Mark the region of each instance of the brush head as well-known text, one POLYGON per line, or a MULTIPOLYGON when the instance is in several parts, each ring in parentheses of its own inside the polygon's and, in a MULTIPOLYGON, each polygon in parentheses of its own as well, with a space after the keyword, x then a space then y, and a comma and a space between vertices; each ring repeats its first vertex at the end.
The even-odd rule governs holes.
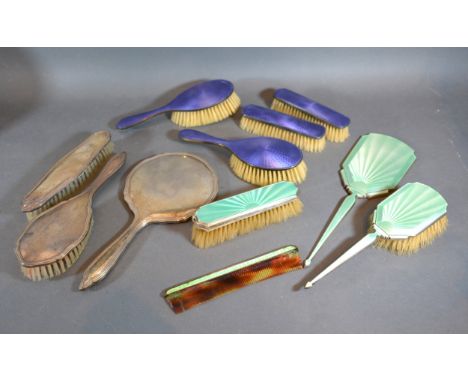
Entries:
POLYGON ((110 140, 110 134, 106 131, 99 131, 91 135, 71 151, 63 157, 47 172, 27 195, 23 199, 22 211, 26 213, 28 220, 31 220, 46 210, 54 206, 60 202, 69 199, 78 194, 96 177, 112 154, 113 150, 113 144, 110 140))
POLYGON ((225 241, 275 223, 279 223, 291 217, 299 215, 302 211, 303 205, 297 195, 298 190, 296 185, 290 182, 281 182, 249 191, 202 206, 196 212, 193 217, 192 241, 198 248, 206 248, 220 244, 225 241))
POLYGON ((448 226, 448 217, 445 215, 418 234, 404 239, 393 239, 380 236, 376 239, 375 246, 381 248, 388 250, 398 255, 409 255, 415 253, 420 249, 429 246, 434 240, 445 232, 448 226))
POLYGON ((203 109, 184 111, 174 111, 171 115, 171 120, 176 124, 183 127, 195 127, 215 123, 223 120, 231 116, 239 109, 241 102, 239 97, 233 90, 229 97, 228 97, 223 101, 213 106, 203 109))
POLYGON ((25 276, 33 280, 40 280, 46 278, 51 278, 62 273, 74 263, 85 247, 92 224, 91 195, 86 192, 58 204, 45 212, 29 223, 17 242, 16 253, 22 269, 25 276))
POLYGON ((387 249, 400 255, 413 253, 426 246, 430 245, 434 239, 444 233, 448 225, 447 210, 447 202, 437 191, 426 185, 419 183, 409 183, 387 198, 378 205, 372 217, 371 231, 376 232, 378 236, 375 245, 387 249))
POLYGON ((248 105, 243 108, 243 115, 240 121, 240 127, 250 133, 282 139, 292 143, 304 150, 311 152, 319 152, 323 150, 325 146, 325 128, 320 125, 311 123, 302 119, 295 118, 295 117, 266 108, 254 105, 248 105))
POLYGON ((41 265, 29 266, 21 265, 22 272, 25 277, 33 281, 38 281, 46 279, 51 279, 60 275, 66 272, 78 259, 86 246, 89 239, 93 224, 93 219, 91 219, 90 224, 83 239, 72 249, 61 258, 41 265))
POLYGON ((244 162, 234 155, 231 155, 230 160, 230 166, 232 169, 236 176, 249 183, 256 185, 263 186, 277 182, 288 181, 293 182, 297 184, 301 183, 305 180, 307 173, 307 164, 302 159, 295 167, 285 170, 270 170, 252 166, 244 162))
POLYGON ((326 129, 326 138, 333 142, 342 142, 349 137, 349 129, 350 119, 342 114, 323 105, 299 94, 287 89, 278 89, 275 93, 271 108, 278 111, 324 126, 326 129))

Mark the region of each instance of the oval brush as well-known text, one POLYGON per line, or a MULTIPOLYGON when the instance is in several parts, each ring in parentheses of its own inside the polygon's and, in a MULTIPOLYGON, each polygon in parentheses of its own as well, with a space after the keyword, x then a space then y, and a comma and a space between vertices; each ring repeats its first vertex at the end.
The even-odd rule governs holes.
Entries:
POLYGON ((124 129, 144 122, 162 113, 172 112, 171 119, 174 123, 183 127, 194 127, 214 123, 223 120, 227 118, 236 112, 240 105, 240 100, 237 94, 235 93, 233 84, 226 80, 213 80, 203 82, 193 86, 179 94, 167 104, 161 107, 126 117, 120 120, 115 127, 118 129, 124 129))
POLYGON ((279 89, 275 92, 271 108, 273 109, 315 123, 322 125, 326 128, 326 137, 329 141, 336 142, 344 142, 349 136, 349 129, 350 119, 344 115, 304 96, 287 89, 279 89))
POLYGON ((301 213, 303 206, 297 195, 298 187, 293 182, 279 182, 235 195, 204 205, 197 210, 193 217, 192 240, 195 246, 202 248, 207 248, 255 230, 263 228, 269 225, 282 222, 301 213))
POLYGON ((39 181, 27 195, 23 198, 22 210, 30 221, 37 215, 64 200, 68 199, 82 191, 97 174, 109 158, 113 151, 113 144, 110 135, 107 131, 99 131, 92 134, 58 161, 39 181))
POLYGON ((303 159, 301 150, 291 143, 279 139, 266 137, 256 137, 241 139, 231 139, 233 140, 222 139, 191 129, 186 129, 179 132, 179 137, 183 140, 189 142, 210 143, 218 145, 231 151, 230 165, 234 173, 240 178, 252 184, 261 186, 282 181, 291 181, 295 183, 300 183, 305 179, 307 172, 307 167, 303 159))
POLYGON ((373 214, 370 232, 306 285, 307 289, 319 280, 339 266, 373 243, 378 247, 384 248, 400 255, 410 254, 432 243, 432 241, 446 230, 448 222, 447 215, 447 202, 439 193, 427 185, 419 183, 408 183, 379 204, 373 214))
POLYGON ((86 246, 92 226, 92 198, 97 189, 124 164, 126 153, 121 153, 112 157, 106 164, 100 173, 86 189, 78 195, 60 203, 43 213, 30 223, 17 241, 16 254, 20 262, 23 274, 28 278, 35 281, 43 279, 49 279, 61 274, 74 264, 86 246))
POLYGON ((247 105, 242 108, 243 113, 240 122, 240 127, 248 132, 253 134, 272 137, 285 140, 294 144, 303 150, 311 152, 319 152, 324 150, 326 141, 325 136, 326 129, 323 126, 286 114, 270 109, 255 105, 247 105))

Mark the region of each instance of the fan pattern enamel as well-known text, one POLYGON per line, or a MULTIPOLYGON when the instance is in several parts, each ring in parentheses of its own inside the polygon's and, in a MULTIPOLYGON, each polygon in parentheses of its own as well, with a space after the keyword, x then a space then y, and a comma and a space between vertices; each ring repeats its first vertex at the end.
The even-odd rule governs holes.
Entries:
POLYGON ((252 190, 205 205, 199 208, 195 215, 195 219, 201 222, 208 223, 236 215, 253 209, 271 204, 283 199, 295 197, 298 190, 296 185, 291 182, 280 182, 252 190))
POLYGON ((447 210, 447 202, 437 191, 426 185, 419 183, 409 183, 387 198, 378 205, 374 215, 373 221, 376 227, 377 231, 381 231, 388 237, 410 237, 418 234, 446 214, 447 210))
POLYGON ((416 158, 413 149, 401 141, 395 138, 385 135, 372 133, 361 137, 344 162, 341 174, 344 183, 351 193, 354 193, 361 197, 366 197, 384 193, 396 187, 416 158))

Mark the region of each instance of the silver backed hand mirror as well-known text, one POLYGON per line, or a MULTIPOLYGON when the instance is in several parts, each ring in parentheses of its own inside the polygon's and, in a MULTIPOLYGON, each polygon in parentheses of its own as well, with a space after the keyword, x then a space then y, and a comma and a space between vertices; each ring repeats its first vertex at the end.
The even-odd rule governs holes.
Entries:
POLYGON ((176 223, 188 220, 199 207, 212 201, 218 192, 218 183, 216 174, 209 164, 195 155, 184 153, 165 153, 147 158, 138 163, 127 176, 124 189, 124 198, 134 215, 133 219, 129 226, 121 233, 98 255, 85 271, 79 289, 86 289, 104 278, 116 263, 127 246, 139 230, 151 223, 176 223))

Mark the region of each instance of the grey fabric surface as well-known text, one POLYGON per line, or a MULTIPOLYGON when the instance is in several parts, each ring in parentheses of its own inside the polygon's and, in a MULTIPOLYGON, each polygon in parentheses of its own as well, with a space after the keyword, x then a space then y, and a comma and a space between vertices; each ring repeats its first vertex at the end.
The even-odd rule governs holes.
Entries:
MULTIPOLYGON (((434 49, 1 49, 0 60, 0 333, 411 333, 468 332, 468 219, 468 50, 434 49), (144 127, 120 132, 112 128, 118 117, 163 103, 196 80, 222 78, 232 80, 243 103, 270 104, 273 88, 287 87, 318 100, 351 117, 351 138, 342 144, 328 144, 323 154, 304 154, 309 168, 308 179, 299 187, 306 210, 298 217, 207 250, 196 249, 190 242, 191 223, 149 226, 136 237, 114 270, 101 284, 83 293, 77 290, 84 264, 131 219, 120 198, 123 173, 137 161, 152 154, 175 151, 194 152, 210 162, 219 175, 220 197, 254 188, 235 177, 228 167, 228 152, 212 146, 190 144, 177 141, 177 127, 162 115, 144 127), (338 175, 339 164, 359 136, 371 132, 385 133, 403 140, 414 148, 418 159, 402 182, 419 181, 435 187, 449 202, 449 230, 430 247, 411 257, 400 257, 370 247, 307 291, 300 287, 359 238, 366 230, 367 218, 379 200, 359 201, 317 256, 311 267, 251 286, 176 316, 160 296, 163 290, 175 284, 288 244, 298 245, 304 258, 345 193, 338 175), (22 277, 14 252, 15 242, 27 222, 20 211, 22 197, 52 164, 94 130, 111 130, 117 150, 129 153, 126 167, 97 193, 94 204, 95 225, 87 248, 76 265, 57 280, 32 283, 22 277)), ((250 136, 236 126, 235 118, 201 129, 225 138, 250 136)))

